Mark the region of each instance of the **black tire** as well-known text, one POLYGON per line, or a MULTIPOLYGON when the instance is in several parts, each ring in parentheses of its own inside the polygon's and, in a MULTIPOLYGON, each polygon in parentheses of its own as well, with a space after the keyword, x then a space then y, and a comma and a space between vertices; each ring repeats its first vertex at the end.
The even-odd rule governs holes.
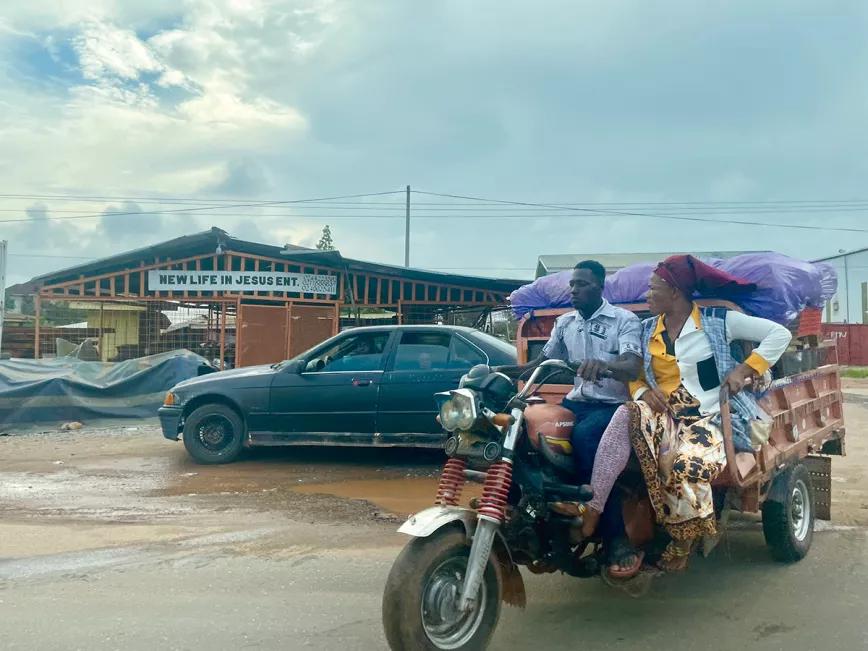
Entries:
POLYGON ((815 514, 814 496, 809 472, 803 464, 799 464, 778 477, 772 491, 776 499, 770 499, 765 502, 762 509, 763 531, 766 542, 774 559, 786 563, 797 562, 806 556, 812 543, 815 514))
MULTIPOLYGON (((453 574, 452 567, 465 567, 470 549, 463 529, 446 527, 425 538, 415 538, 407 544, 392 566, 386 585, 383 600, 383 623, 386 637, 391 651, 441 651, 446 648, 461 651, 478 651, 486 648, 499 619, 501 600, 500 578, 494 564, 494 559, 489 560, 480 589, 482 597, 479 607, 481 611, 472 616, 463 642, 457 646, 439 643, 436 637, 429 635, 423 613, 423 599, 426 589, 436 590, 437 575, 449 577, 453 574)), ((445 589, 443 581, 439 581, 441 595, 445 589)))
POLYGON ((199 464, 220 464, 233 462, 239 455, 244 444, 244 424, 239 414, 233 409, 223 404, 211 403, 196 408, 185 420, 183 435, 183 442, 188 453, 199 464))

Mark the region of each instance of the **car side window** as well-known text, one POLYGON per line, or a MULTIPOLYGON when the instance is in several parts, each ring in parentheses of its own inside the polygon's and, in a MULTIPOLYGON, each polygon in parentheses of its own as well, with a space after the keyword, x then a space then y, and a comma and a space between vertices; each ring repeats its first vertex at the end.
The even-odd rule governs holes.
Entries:
POLYGON ((485 357, 477 350, 462 339, 449 333, 408 332, 403 334, 396 353, 394 370, 403 371, 467 369, 476 364, 485 363, 485 357))
POLYGON ((476 348, 468 343, 462 338, 454 335, 450 346, 449 363, 449 367, 453 369, 468 369, 475 365, 488 363, 487 357, 476 348))
POLYGON ((447 369, 450 349, 451 333, 404 332, 397 349, 394 366, 394 370, 398 371, 417 370, 440 370, 447 369))
POLYGON ((321 352, 317 358, 309 361, 307 372, 374 371, 383 370, 384 353, 391 333, 385 332, 362 333, 345 337, 326 350, 321 352))

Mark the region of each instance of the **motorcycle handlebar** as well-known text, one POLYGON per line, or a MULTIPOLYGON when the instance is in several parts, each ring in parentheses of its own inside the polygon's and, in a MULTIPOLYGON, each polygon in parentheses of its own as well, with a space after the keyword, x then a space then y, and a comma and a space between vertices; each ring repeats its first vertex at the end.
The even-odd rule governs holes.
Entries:
MULTIPOLYGON (((548 359, 539 364, 534 370, 530 377, 527 381, 524 388, 516 397, 523 399, 527 397, 532 389, 538 382, 538 380, 544 369, 551 368, 558 368, 562 370, 577 374, 583 363, 570 363, 555 359, 548 359)), ((614 376, 609 369, 600 374, 600 378, 606 379, 610 379, 614 376)))

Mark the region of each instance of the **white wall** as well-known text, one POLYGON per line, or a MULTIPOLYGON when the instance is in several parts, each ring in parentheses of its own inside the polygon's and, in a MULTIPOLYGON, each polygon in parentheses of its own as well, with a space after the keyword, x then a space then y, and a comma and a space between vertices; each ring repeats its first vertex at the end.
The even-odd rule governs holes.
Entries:
POLYGON ((836 295, 830 302, 824 314, 824 322, 868 323, 868 314, 864 313, 867 306, 863 304, 863 284, 868 282, 868 251, 861 251, 825 261, 836 269, 838 274, 838 291, 836 295))

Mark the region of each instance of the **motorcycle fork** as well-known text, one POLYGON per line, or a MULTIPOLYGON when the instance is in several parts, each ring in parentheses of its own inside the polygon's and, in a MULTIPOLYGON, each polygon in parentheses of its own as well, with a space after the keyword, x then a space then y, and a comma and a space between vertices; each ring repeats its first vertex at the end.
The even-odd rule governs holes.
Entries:
POLYGON ((459 608, 466 612, 471 608, 478 597, 479 590, 491 553, 494 540, 498 530, 505 519, 507 499, 512 483, 512 459, 523 422, 523 412, 519 409, 512 409, 513 420, 505 439, 503 447, 504 455, 501 460, 489 467, 486 476, 477 523, 469 556, 466 575, 459 602, 459 608))
POLYGON ((459 603, 459 609, 466 612, 471 609, 478 596, 479 590, 490 556, 495 536, 501 524, 482 515, 479 520, 475 531, 467 566, 467 571, 459 603))

